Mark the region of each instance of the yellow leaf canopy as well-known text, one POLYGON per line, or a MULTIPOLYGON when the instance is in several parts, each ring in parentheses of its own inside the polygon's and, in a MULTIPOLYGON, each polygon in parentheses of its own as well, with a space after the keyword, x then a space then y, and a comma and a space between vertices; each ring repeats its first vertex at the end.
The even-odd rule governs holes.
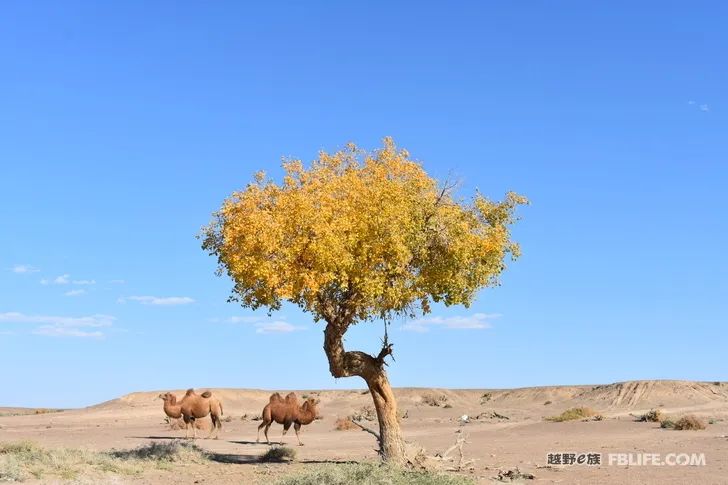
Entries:
POLYGON ((385 138, 383 148, 367 153, 352 144, 335 153, 321 152, 308 169, 298 159, 284 162, 285 175, 281 183, 273 182, 261 171, 245 189, 232 194, 202 232, 203 248, 218 258, 220 274, 227 273, 234 283, 231 299, 247 307, 278 309, 283 301, 293 302, 319 319, 345 318, 353 321, 430 311, 430 301, 469 305, 479 288, 494 285, 504 268, 506 255, 518 256, 518 246, 511 241, 509 230, 516 206, 527 202, 525 198, 509 192, 501 202, 493 202, 478 193, 469 203, 457 202, 449 185, 441 186, 404 150, 398 149, 390 138, 385 138))

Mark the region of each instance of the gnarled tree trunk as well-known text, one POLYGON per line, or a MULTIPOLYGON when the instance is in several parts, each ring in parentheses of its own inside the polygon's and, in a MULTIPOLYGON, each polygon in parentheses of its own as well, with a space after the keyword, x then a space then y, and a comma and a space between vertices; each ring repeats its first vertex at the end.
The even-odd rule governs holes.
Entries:
POLYGON ((359 376, 365 380, 372 396, 378 418, 379 428, 380 453, 384 461, 393 464, 404 464, 406 460, 404 441, 399 424, 397 413, 397 404, 384 367, 384 358, 392 352, 391 345, 386 343, 379 355, 375 357, 360 351, 345 351, 343 344, 343 336, 351 322, 340 319, 332 319, 326 322, 324 349, 328 358, 331 374, 336 378, 342 377, 359 376))

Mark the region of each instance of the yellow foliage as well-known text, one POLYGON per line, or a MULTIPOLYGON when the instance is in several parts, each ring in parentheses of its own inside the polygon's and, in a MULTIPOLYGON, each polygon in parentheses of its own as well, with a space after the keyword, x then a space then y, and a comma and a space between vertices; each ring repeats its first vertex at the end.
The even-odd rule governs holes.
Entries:
POLYGON ((283 301, 289 301, 312 313, 316 320, 344 317, 352 321, 429 311, 431 301, 469 305, 478 289, 496 284, 498 276, 505 267, 505 256, 518 256, 518 246, 510 240, 509 228, 517 205, 527 203, 526 198, 509 192, 501 202, 494 202, 478 194, 467 204, 454 199, 451 186, 442 187, 390 139, 385 138, 383 148, 367 153, 352 144, 335 153, 321 152, 308 169, 299 159, 283 162, 285 173, 282 183, 276 183, 260 171, 246 188, 231 195, 202 232, 203 248, 218 258, 220 274, 227 273, 235 283, 231 299, 248 307, 278 309, 283 301))

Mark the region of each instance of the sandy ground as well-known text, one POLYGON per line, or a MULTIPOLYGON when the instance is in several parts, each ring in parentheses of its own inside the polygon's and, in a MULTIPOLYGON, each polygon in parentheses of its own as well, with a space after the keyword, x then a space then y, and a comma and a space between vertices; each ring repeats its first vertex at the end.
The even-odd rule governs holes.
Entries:
MULTIPOLYGON (((679 381, 637 381, 599 386, 550 387, 501 390, 396 389, 400 409, 408 415, 401 423, 407 440, 422 445, 430 456, 440 453, 455 443, 458 430, 468 435, 464 450, 466 459, 475 460, 471 469, 463 472, 480 482, 492 482, 500 470, 518 469, 536 476, 527 483, 599 484, 728 484, 728 383, 702 383, 679 381), (663 459, 672 453, 704 453, 706 466, 609 465, 609 453, 659 453, 663 459), (658 407, 670 417, 677 417, 690 413, 714 422, 701 431, 678 431, 661 429, 658 423, 636 422, 634 416, 658 407), (601 453, 602 466, 547 466, 547 454, 566 452, 601 453), (591 406, 606 418, 601 421, 546 422, 543 418, 576 406, 591 406), (438 407, 422 402, 425 395, 445 398, 438 407), (462 425, 459 418, 468 414, 470 423, 462 425), (509 418, 488 417, 492 411, 509 418)), ((257 458, 268 446, 256 443, 257 421, 241 418, 259 415, 271 392, 257 390, 211 389, 224 403, 226 420, 219 440, 198 439, 196 444, 213 453, 214 460, 207 465, 183 464, 171 471, 155 470, 136 478, 122 477, 110 479, 113 483, 242 483, 270 483, 274 478, 325 462, 376 460, 375 441, 370 434, 356 430, 335 431, 335 421, 371 405, 370 396, 360 391, 296 391, 300 395, 311 394, 320 398, 319 411, 323 418, 302 429, 303 447, 296 446, 299 455, 296 464, 259 464, 257 458)), ((156 440, 180 439, 185 431, 172 430, 165 422, 158 391, 135 393, 89 408, 44 414, 2 415, 24 411, 0 408, 0 441, 32 440, 48 447, 82 447, 98 450, 127 449, 156 440)), ((280 440, 281 425, 271 427, 271 439, 280 440)), ((292 430, 284 439, 289 446, 297 443, 292 430)))

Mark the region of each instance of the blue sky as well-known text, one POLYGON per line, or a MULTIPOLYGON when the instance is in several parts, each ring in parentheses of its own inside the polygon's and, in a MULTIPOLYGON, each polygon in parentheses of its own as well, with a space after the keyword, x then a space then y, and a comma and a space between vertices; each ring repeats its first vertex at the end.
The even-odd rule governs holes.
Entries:
MULTIPOLYGON (((513 189, 532 199, 514 233, 524 254, 504 275, 501 287, 483 291, 471 309, 437 307, 426 322, 394 322, 395 363, 389 369, 396 386, 507 387, 661 378, 726 380, 728 203, 724 194, 728 181, 728 90, 726 6, 723 2, 543 2, 266 3, 118 2, 5 2, 0 21, 0 367, 1 405, 76 406, 92 404, 130 391, 189 387, 322 388, 363 387, 359 379, 332 379, 322 348, 322 328, 291 306, 270 317, 226 303, 231 283, 214 275, 215 261, 201 250, 195 236, 227 194, 243 186, 259 168, 276 175, 281 155, 311 160, 321 148, 333 150, 351 140, 373 149, 389 134, 438 178, 454 172, 469 193, 477 188, 493 198, 513 189)), ((376 352, 382 327, 377 323, 355 327, 347 341, 349 347, 376 352)))

